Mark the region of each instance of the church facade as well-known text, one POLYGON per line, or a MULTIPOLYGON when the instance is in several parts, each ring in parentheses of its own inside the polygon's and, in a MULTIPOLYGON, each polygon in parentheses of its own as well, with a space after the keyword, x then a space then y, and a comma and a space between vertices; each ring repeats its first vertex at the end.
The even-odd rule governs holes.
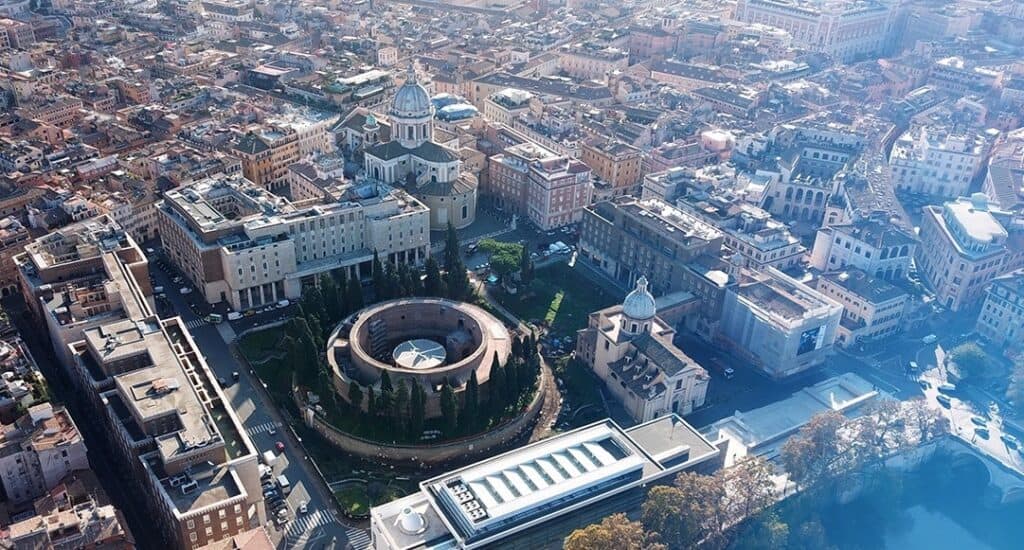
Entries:
POLYGON ((643 422, 672 413, 687 415, 704 404, 710 377, 705 369, 673 344, 675 330, 658 316, 654 298, 648 290, 646 277, 639 277, 636 288, 627 295, 622 305, 616 305, 590 314, 587 328, 578 331, 576 356, 595 373, 636 422, 643 422))

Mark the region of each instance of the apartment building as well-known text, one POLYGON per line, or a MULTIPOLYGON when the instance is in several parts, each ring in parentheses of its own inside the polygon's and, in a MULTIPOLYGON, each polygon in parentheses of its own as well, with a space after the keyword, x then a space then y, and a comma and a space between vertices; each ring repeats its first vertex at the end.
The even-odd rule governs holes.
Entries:
POLYGON ((19 107, 15 110, 16 114, 26 119, 35 120, 44 124, 65 128, 70 126, 82 116, 83 101, 77 97, 66 95, 59 95, 40 99, 19 107))
POLYGON ((855 268, 870 274, 876 278, 892 281, 905 278, 910 270, 911 261, 917 251, 917 237, 904 229, 883 219, 875 218, 866 218, 847 224, 837 224, 819 229, 816 234, 814 246, 811 253, 811 266, 823 272, 855 268))
POLYGON ((986 298, 976 325, 978 333, 996 345, 1016 349, 1021 348, 1024 334, 1024 270, 1019 270, 994 278, 986 291, 986 298))
POLYGON ((0 18, 0 49, 12 48, 19 49, 28 49, 34 44, 36 40, 32 25, 29 23, 7 18, 0 18))
POLYGON ((558 62, 559 68, 571 77, 583 80, 595 80, 601 82, 606 82, 608 75, 615 71, 625 70, 629 64, 629 56, 628 52, 615 48, 600 48, 577 45, 563 47, 558 53, 559 57, 558 62))
POLYGON ((971 308, 980 304, 985 288, 996 277, 1014 270, 1024 265, 1024 220, 990 207, 987 196, 976 192, 970 198, 962 197, 939 206, 924 207, 919 236, 921 243, 917 250, 916 261, 918 271, 933 291, 939 304, 954 311, 971 308))
POLYGON ((889 159, 889 169, 894 189, 899 192, 931 195, 951 198, 965 195, 973 178, 982 165, 985 155, 985 148, 982 140, 971 136, 950 134, 933 128, 923 127, 915 131, 908 131, 895 141, 889 159))
POLYGON ((590 168, 595 179, 610 185, 612 196, 628 195, 639 195, 642 179, 643 151, 630 145, 614 140, 597 138, 585 141, 582 145, 580 160, 590 168))
POLYGON ((851 268, 840 271, 823 274, 817 281, 816 287, 818 291, 844 306, 843 317, 838 327, 836 346, 847 347, 893 336, 901 330, 903 317, 912 298, 908 292, 884 279, 875 277, 859 269, 851 268))
POLYGON ((733 18, 744 23, 757 23, 786 30, 792 37, 794 46, 825 54, 841 62, 850 62, 863 57, 882 54, 889 46, 894 34, 897 21, 896 4, 871 0, 828 0, 820 2, 805 0, 788 1, 782 0, 738 0, 733 18))
POLYGON ((687 194, 675 201, 678 208, 715 228, 724 235, 723 244, 740 257, 735 263, 740 266, 760 270, 770 267, 781 269, 793 269, 802 265, 806 249, 797 237, 790 232, 788 226, 774 219, 769 213, 758 207, 737 198, 726 196, 712 190, 710 194, 703 192, 687 194))
POLYGON ((17 293, 17 284, 18 278, 17 267, 14 261, 14 256, 21 253, 30 236, 28 229, 16 216, 8 216, 0 220, 0 294, 4 297, 17 293))
POLYGON ((721 232, 701 220, 659 200, 639 200, 633 197, 624 196, 608 201, 603 201, 586 208, 580 228, 579 257, 604 272, 625 288, 631 287, 640 276, 647 277, 649 291, 655 295, 662 295, 685 289, 682 266, 703 254, 717 255, 721 249, 723 238, 721 232))
POLYGON ((328 178, 322 179, 321 198, 293 203, 237 176, 220 176, 167 192, 158 207, 160 234, 165 252, 209 303, 227 302, 233 309, 241 311, 282 300, 299 298, 304 285, 314 284, 320 274, 344 268, 350 277, 369 277, 374 251, 385 261, 420 265, 429 253, 429 212, 426 206, 406 192, 374 181, 352 183, 328 178))
MULTIPOLYGON (((152 522, 152 532, 170 548, 195 548, 262 525, 266 520, 259 478, 257 453, 204 359, 180 318, 159 319, 151 307, 147 263, 130 237, 111 223, 105 226, 85 222, 68 234, 53 233, 30 244, 20 261, 26 297, 59 326, 59 316, 67 312, 46 300, 58 283, 69 280, 76 286, 88 281, 98 296, 117 294, 117 299, 105 297, 95 305, 99 310, 73 327, 78 339, 68 333, 65 357, 75 390, 91 410, 91 421, 99 424, 107 446, 116 458, 118 471, 138 489, 128 495, 152 522), (104 312, 107 302, 120 304, 119 312, 104 312)), ((86 297, 82 304, 88 311, 94 304, 86 297)))
POLYGON ((526 112, 530 109, 530 100, 535 96, 531 92, 510 88, 495 93, 487 97, 483 103, 483 115, 490 121, 497 124, 501 124, 511 127, 516 116, 526 112))
POLYGON ((42 496, 55 487, 72 472, 89 468, 85 443, 69 413, 63 407, 55 408, 51 403, 41 403, 31 407, 14 423, 2 426, 2 438, 0 442, 0 481, 7 499, 14 504, 21 504, 42 496))
POLYGON ((263 124, 251 129, 234 144, 231 152, 241 159, 243 173, 246 178, 260 186, 273 190, 278 190, 284 186, 284 177, 288 166, 311 156, 332 152, 335 148, 331 130, 337 116, 328 113, 313 111, 293 111, 267 119, 263 124))
POLYGON ((34 515, 26 518, 24 513, 19 513, 0 535, 0 546, 17 550, 39 549, 44 550, 135 550, 135 541, 121 512, 111 505, 94 474, 88 470, 80 470, 72 473, 44 495, 32 503, 34 515))
POLYGON ((488 167, 488 176, 483 187, 483 191, 493 205, 506 211, 520 215, 525 215, 527 207, 527 193, 530 183, 530 166, 539 161, 558 158, 559 155, 535 143, 527 141, 506 148, 500 153, 489 158, 488 167))
POLYGON ((583 209, 592 203, 593 187, 590 168, 581 161, 563 156, 537 160, 530 163, 527 180, 525 213, 528 219, 541 230, 547 231, 578 222, 582 219, 583 209))
POLYGON ((29 310, 40 326, 44 326, 57 357, 63 366, 71 365, 70 344, 81 339, 83 331, 115 320, 136 317, 141 313, 132 307, 135 302, 122 300, 122 294, 111 282, 116 270, 124 268, 132 271, 144 296, 151 297, 148 263, 142 251, 132 238, 122 230, 110 215, 104 215, 64 227, 36 239, 24 246, 24 251, 13 258, 18 270, 19 286, 29 310))
POLYGON ((722 309, 722 315, 716 339, 718 343, 749 361, 757 368, 772 378, 778 379, 790 376, 822 364, 830 353, 837 336, 843 312, 843 306, 827 296, 788 276, 773 267, 762 271, 744 271, 737 284, 726 291, 722 309))

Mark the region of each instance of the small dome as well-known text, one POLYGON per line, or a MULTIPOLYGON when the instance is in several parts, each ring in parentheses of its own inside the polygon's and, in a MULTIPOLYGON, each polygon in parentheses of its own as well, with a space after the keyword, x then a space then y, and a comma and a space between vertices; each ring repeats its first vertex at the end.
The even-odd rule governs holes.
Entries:
POLYGON ((423 515, 406 506, 400 513, 397 519, 398 526, 400 530, 409 535, 414 535, 419 534, 426 530, 426 520, 423 515))
POLYGON ((623 303, 623 314, 631 319, 642 320, 652 319, 656 314, 656 305, 654 297, 647 289, 648 282, 645 276, 641 276, 636 283, 636 288, 627 295, 623 303))
POLYGON ((425 88, 417 82, 415 72, 410 67, 406 81, 396 94, 392 106, 392 114, 396 116, 403 117, 417 118, 430 115, 432 111, 432 104, 425 88))

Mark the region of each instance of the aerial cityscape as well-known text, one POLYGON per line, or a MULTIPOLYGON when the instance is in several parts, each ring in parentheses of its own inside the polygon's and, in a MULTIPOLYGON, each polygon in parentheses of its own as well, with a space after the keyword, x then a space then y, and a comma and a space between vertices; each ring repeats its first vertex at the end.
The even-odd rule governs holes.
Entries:
POLYGON ((1024 1, 1009 0, 0 0, 0 550, 330 550, 1020 549, 1024 529, 1024 1))

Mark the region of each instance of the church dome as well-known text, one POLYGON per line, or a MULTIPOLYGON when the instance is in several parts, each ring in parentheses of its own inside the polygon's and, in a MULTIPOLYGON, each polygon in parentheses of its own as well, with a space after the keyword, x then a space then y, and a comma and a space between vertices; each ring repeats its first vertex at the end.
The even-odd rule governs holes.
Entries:
POLYGON ((648 281, 643 275, 636 281, 636 288, 627 295, 623 303, 623 314, 627 317, 637 320, 646 320, 655 317, 656 313, 656 305, 654 297, 647 289, 648 281))
POLYGON ((392 107, 392 115, 402 117, 417 118, 431 115, 432 105, 428 94, 425 88, 417 82, 415 72, 411 67, 405 82, 395 95, 392 107))

